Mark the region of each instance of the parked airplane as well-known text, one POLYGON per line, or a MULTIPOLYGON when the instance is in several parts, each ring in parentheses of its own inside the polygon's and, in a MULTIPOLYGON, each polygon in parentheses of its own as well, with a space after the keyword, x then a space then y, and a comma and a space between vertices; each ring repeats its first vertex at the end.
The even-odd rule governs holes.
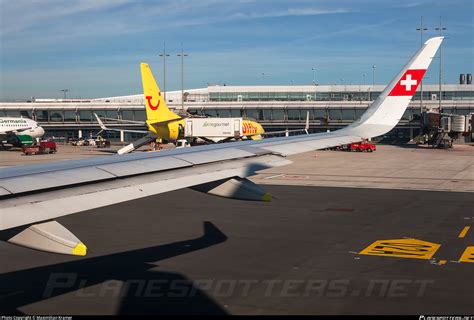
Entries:
MULTIPOLYGON (((184 139, 185 118, 171 111, 162 96, 161 92, 147 63, 140 63, 141 72, 147 118, 146 123, 148 131, 133 130, 113 128, 106 127, 99 117, 95 114, 102 130, 121 131, 126 132, 145 133, 148 135, 132 143, 117 152, 121 154, 130 152, 141 146, 158 138, 171 142, 175 142, 180 139, 184 139)), ((252 140, 257 140, 261 139, 261 134, 266 132, 258 122, 246 119, 243 119, 241 124, 242 128, 242 134, 239 138, 246 137, 252 140)), ((197 137, 210 142, 219 142, 230 139, 235 137, 209 136, 197 137)))
POLYGON ((31 119, 26 118, 6 117, 0 117, 0 147, 4 147, 4 145, 9 144, 16 146, 22 146, 22 141, 35 139, 43 136, 45 132, 43 128, 39 126, 37 122, 31 119))
MULTIPOLYGON (((155 153, 141 153, 109 156, 20 167, 0 169, 0 230, 11 229, 9 234, 17 234, 8 239, 9 242, 45 251, 67 254, 85 255, 87 248, 78 238, 54 219, 71 214, 183 188, 191 187, 202 192, 223 197, 247 200, 269 200, 268 194, 259 186, 247 179, 260 170, 291 163, 286 156, 356 142, 385 134, 394 128, 401 118, 440 45, 444 37, 435 37, 427 40, 359 119, 345 128, 331 132, 209 145, 169 150, 155 153)), ((160 97, 154 100, 149 87, 144 95, 149 96, 150 106, 158 108, 163 101, 160 97)), ((175 121, 179 119, 176 115, 168 113, 168 121, 175 121)), ((153 120, 153 125, 167 120, 153 120)))

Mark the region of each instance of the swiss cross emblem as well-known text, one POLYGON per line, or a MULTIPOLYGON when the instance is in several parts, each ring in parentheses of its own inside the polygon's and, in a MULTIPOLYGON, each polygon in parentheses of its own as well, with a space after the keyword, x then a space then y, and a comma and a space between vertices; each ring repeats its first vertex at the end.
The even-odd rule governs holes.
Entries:
POLYGON ((412 79, 411 74, 407 74, 406 79, 400 81, 400 84, 406 88, 406 91, 411 91, 412 84, 413 85, 417 85, 417 80, 412 79))
POLYGON ((413 96, 426 71, 421 69, 410 69, 412 70, 407 70, 399 80, 390 93, 389 96, 413 96))

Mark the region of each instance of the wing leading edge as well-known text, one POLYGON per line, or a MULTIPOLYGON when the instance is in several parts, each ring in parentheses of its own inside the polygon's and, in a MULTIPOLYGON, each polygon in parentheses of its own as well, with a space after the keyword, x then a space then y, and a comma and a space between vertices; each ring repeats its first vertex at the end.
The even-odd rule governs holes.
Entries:
POLYGON ((264 139, 170 150, 156 153, 148 153, 117 155, 72 161, 67 161, 38 165, 0 169, 0 230, 7 229, 53 219, 66 215, 152 195, 234 177, 247 177, 262 169, 290 163, 285 156, 359 141, 384 134, 392 129, 398 122, 405 111, 424 73, 430 64, 443 39, 441 36, 427 40, 424 44, 390 83, 378 98, 358 120, 348 127, 334 132, 264 139))

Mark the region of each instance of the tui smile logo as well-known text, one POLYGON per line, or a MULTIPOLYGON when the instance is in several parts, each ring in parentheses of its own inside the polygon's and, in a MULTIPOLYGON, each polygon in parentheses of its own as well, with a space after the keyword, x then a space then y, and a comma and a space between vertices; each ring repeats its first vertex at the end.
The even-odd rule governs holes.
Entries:
MULTIPOLYGON (((147 103, 149 108, 154 111, 158 109, 160 105, 161 100, 162 99, 158 98, 158 101, 156 105, 153 105, 151 101, 153 97, 151 96, 146 96, 147 103)), ((161 92, 159 92, 158 95, 161 96, 161 92)))

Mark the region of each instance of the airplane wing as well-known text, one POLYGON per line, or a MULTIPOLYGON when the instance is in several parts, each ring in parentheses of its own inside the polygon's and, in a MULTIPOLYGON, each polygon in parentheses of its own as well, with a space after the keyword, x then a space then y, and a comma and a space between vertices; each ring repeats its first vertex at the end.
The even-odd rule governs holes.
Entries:
POLYGON ((140 121, 130 120, 114 118, 104 117, 103 116, 99 118, 106 120, 110 120, 119 123, 126 123, 135 124, 146 125, 146 122, 144 121, 140 121))
POLYGON ((138 133, 149 133, 149 131, 140 130, 122 129, 114 128, 110 128, 106 127, 102 120, 100 118, 95 112, 94 115, 96 118, 103 132, 104 131, 116 131, 120 132, 121 131, 125 132, 138 133))
MULTIPOLYGON (((268 200, 269 196, 262 189, 245 178, 253 175, 260 170, 290 163, 286 156, 339 145, 352 143, 384 134, 392 129, 400 120, 444 37, 436 37, 428 39, 367 110, 360 119, 347 127, 333 132, 228 143, 170 150, 153 153, 141 153, 110 156, 0 169, 0 230, 31 225, 37 229, 29 233, 17 235, 16 243, 32 247, 38 248, 38 241, 34 240, 42 229, 44 234, 55 235, 66 234, 48 223, 36 224, 70 214, 188 187, 215 195, 232 198, 252 200, 268 200), (40 228, 46 224, 49 228, 40 228)), ((61 241, 77 252, 78 239, 69 237, 72 241, 61 241)), ((65 253, 43 246, 39 249, 65 253)), ((84 250, 78 251, 85 254, 84 250)))

